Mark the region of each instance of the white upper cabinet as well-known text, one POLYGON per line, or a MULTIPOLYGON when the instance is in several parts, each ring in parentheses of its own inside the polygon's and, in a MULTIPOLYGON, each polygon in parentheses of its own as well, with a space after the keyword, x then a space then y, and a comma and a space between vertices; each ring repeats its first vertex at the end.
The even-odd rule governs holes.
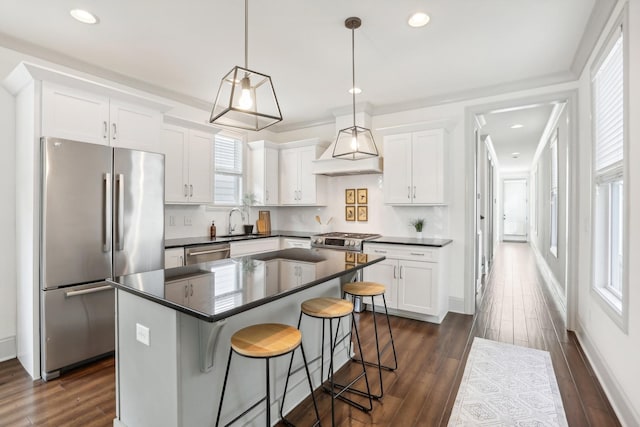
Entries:
POLYGON ((321 205, 324 203, 325 184, 325 177, 312 174, 312 162, 317 159, 322 152, 323 146, 316 140, 310 140, 284 144, 280 152, 280 205, 321 205))
POLYGON ((42 135, 69 139, 86 142, 147 151, 158 151, 156 145, 159 138, 162 121, 162 115, 159 111, 119 100, 100 94, 60 85, 45 81, 42 85, 42 135))
POLYGON ((166 124, 162 130, 158 151, 165 154, 165 203, 210 203, 213 199, 213 188, 214 134, 187 128, 180 126, 166 124))
POLYGON ((279 153, 276 144, 263 140, 249 143, 249 168, 248 179, 249 177, 248 190, 256 196, 256 205, 266 206, 279 204, 279 153))
POLYGON ((385 166, 384 171, 384 199, 386 204, 397 205, 439 205, 446 204, 446 186, 445 165, 447 160, 445 134, 444 128, 424 131, 385 136, 384 143, 385 166))

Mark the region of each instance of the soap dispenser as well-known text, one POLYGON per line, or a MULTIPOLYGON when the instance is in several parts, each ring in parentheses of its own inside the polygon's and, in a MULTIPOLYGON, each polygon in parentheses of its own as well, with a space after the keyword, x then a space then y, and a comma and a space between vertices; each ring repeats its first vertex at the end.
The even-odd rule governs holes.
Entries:
POLYGON ((210 227, 210 237, 213 238, 216 236, 216 227, 214 221, 212 221, 212 223, 210 227))

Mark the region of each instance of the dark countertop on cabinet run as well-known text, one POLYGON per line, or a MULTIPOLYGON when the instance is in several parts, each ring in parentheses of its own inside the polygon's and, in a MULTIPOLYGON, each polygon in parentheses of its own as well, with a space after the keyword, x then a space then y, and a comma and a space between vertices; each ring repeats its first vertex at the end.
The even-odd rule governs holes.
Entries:
POLYGON ((419 246, 438 247, 442 247, 452 243, 451 239, 418 238, 400 237, 386 236, 382 236, 377 238, 365 241, 365 243, 380 243, 391 244, 408 245, 419 246))
POLYGON ((261 238, 280 237, 307 238, 317 233, 313 232, 286 231, 276 230, 266 234, 243 234, 218 236, 213 238, 206 236, 183 238, 169 239, 165 240, 165 249, 188 246, 221 243, 226 243, 234 241, 248 240, 252 240, 261 238))
POLYGON ((356 254, 339 250, 290 248, 283 250, 180 267, 122 276, 108 281, 115 287, 208 322, 215 322, 341 276, 349 275, 367 266, 383 260, 386 257, 369 254, 356 254), (289 271, 298 271, 303 270, 305 274, 280 274, 285 268, 289 271), (347 254, 351 254, 358 263, 346 263, 347 254), (193 286, 186 298, 184 288, 186 284, 193 286), (306 283, 298 283, 301 277, 307 277, 306 283), (274 280, 270 280, 269 274, 274 274, 274 280))

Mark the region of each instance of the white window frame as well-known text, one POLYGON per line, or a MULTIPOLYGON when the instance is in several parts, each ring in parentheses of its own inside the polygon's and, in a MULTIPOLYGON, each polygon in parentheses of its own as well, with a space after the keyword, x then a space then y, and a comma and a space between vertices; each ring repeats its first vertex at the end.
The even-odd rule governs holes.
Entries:
POLYGON ((559 174, 558 165, 558 138, 559 130, 556 128, 551 138, 549 146, 550 154, 550 193, 549 204, 550 208, 549 227, 549 250, 557 259, 558 255, 558 205, 559 201, 558 192, 558 179, 559 174))
POLYGON ((612 320, 627 334, 628 328, 628 299, 629 291, 628 268, 629 239, 625 230, 629 230, 628 202, 629 198, 629 186, 623 183, 628 182, 628 124, 629 120, 628 109, 628 99, 629 75, 628 61, 629 55, 627 6, 624 10, 608 36, 591 68, 591 108, 592 118, 595 118, 594 80, 600 68, 620 37, 622 37, 623 75, 623 113, 622 160, 598 170, 596 166, 596 139, 595 120, 592 119, 592 246, 592 278, 591 287, 600 305, 612 320), (620 274, 620 289, 611 286, 610 279, 612 275, 612 249, 614 245, 622 249, 622 270, 620 274), (613 189, 617 182, 622 183, 622 210, 616 215, 614 203, 615 199, 613 189), (623 242, 618 242, 612 239, 612 230, 619 226, 623 228, 618 232, 623 242))
POLYGON ((538 206, 538 193, 537 195, 538 187, 538 167, 537 162, 532 172, 531 183, 531 193, 530 197, 531 201, 531 221, 534 235, 538 235, 538 216, 537 212, 538 206))
POLYGON ((246 183, 245 171, 246 167, 245 163, 246 151, 246 147, 245 136, 241 134, 228 131, 224 131, 214 135, 214 159, 213 182, 214 193, 213 204, 217 206, 241 206, 246 183), (216 164, 215 160, 217 156, 216 149, 215 149, 217 140, 219 137, 237 141, 240 145, 240 156, 239 169, 219 169, 216 164), (230 200, 222 201, 218 200, 217 182, 218 176, 228 176, 238 178, 238 191, 234 200, 230 200))

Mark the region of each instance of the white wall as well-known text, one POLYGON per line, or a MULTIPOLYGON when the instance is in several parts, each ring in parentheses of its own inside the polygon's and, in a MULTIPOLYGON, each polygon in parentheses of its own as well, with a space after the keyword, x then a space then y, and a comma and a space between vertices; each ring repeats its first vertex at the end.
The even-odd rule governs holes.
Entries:
MULTIPOLYGON (((628 2, 629 12, 629 36, 625 41, 628 45, 629 64, 628 113, 629 134, 628 139, 628 179, 624 186, 628 188, 628 229, 626 233, 629 243, 628 265, 629 297, 628 332, 622 331, 602 309, 596 296, 590 289, 591 283, 591 173, 590 68, 594 58, 593 53, 579 81, 579 96, 580 110, 579 133, 580 140, 579 151, 580 167, 579 174, 579 218, 580 224, 579 251, 578 335, 610 398, 615 409, 624 425, 640 425, 640 365, 637 360, 640 347, 640 292, 638 286, 640 282, 640 217, 640 170, 637 166, 640 162, 640 121, 636 120, 640 113, 640 1, 632 0, 628 2)), ((597 52, 626 1, 620 1, 595 51, 597 52)))

